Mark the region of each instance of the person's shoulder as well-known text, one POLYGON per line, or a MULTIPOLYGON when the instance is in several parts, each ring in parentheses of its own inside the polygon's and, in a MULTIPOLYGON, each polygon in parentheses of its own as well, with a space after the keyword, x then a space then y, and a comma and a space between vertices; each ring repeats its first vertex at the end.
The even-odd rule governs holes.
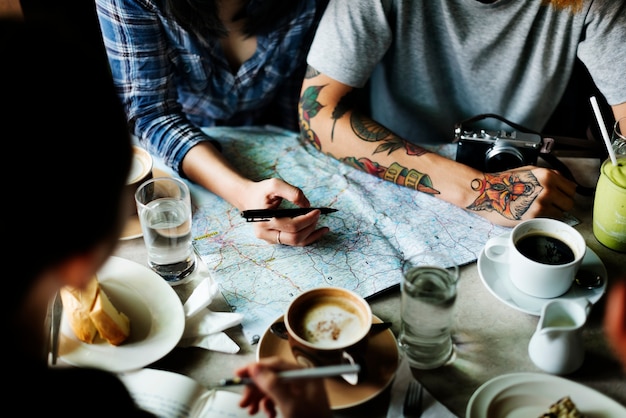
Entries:
POLYGON ((37 386, 37 390, 29 393, 38 393, 37 397, 28 406, 29 415, 40 415, 35 411, 40 410, 42 414, 55 409, 65 417, 82 417, 86 416, 97 417, 109 417, 117 415, 128 417, 153 417, 152 414, 138 408, 131 396, 122 382, 116 375, 102 370, 70 367, 64 368, 49 369, 40 372, 37 386))
POLYGON ((316 6, 320 9, 325 9, 328 5, 330 1, 331 0, 315 0, 316 6))

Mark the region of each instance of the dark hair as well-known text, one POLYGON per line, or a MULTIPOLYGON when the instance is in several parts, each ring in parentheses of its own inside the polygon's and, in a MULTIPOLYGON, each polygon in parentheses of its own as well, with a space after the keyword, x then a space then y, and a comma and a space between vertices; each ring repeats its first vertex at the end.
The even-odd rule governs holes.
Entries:
MULTIPOLYGON (((182 28, 199 36, 217 38, 226 36, 227 30, 221 21, 218 14, 218 4, 220 0, 160 0, 163 8, 182 28)), ((298 0, 266 0, 262 1, 248 0, 240 0, 240 10, 235 15, 234 20, 247 19, 244 28, 244 33, 248 36, 265 34, 273 30, 289 17, 298 6, 298 0)))
POLYGON ((132 158, 130 137, 124 113, 114 87, 109 68, 102 60, 101 50, 69 25, 48 16, 50 23, 38 20, 28 21, 0 20, 0 55, 4 64, 0 66, 0 87, 3 112, 0 116, 0 136, 5 162, 12 161, 13 171, 6 175, 2 186, 5 209, 5 234, 9 250, 4 254, 6 283, 11 290, 10 302, 4 309, 16 309, 35 279, 44 271, 70 256, 84 253, 107 240, 114 244, 119 233, 123 193, 132 158))

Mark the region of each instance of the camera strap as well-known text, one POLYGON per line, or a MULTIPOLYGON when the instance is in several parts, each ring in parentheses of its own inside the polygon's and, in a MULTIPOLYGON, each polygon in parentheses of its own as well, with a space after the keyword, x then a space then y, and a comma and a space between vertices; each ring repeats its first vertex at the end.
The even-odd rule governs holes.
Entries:
POLYGON ((467 119, 457 124, 455 128, 460 128, 465 125, 474 123, 487 118, 493 118, 505 123, 517 130, 521 132, 538 135, 542 140, 542 146, 539 155, 550 167, 559 171, 564 176, 577 184, 576 192, 581 195, 586 196, 592 196, 595 192, 595 187, 589 187, 581 185, 574 177, 570 170, 554 153, 562 153, 567 156, 605 158, 604 153, 604 148, 595 141, 590 140, 555 136, 547 137, 539 132, 535 131, 511 121, 499 115, 498 114, 480 114, 467 119))

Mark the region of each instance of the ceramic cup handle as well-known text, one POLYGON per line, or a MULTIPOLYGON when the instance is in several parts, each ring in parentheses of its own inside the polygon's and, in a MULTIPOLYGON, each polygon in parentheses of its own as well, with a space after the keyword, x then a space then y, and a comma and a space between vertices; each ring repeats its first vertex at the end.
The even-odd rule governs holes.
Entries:
POLYGON ((353 365, 357 364, 361 367, 361 371, 358 373, 344 374, 340 376, 347 382, 352 385, 358 384, 359 380, 363 380, 366 368, 366 364, 364 359, 357 359, 350 353, 346 351, 343 351, 342 354, 343 361, 344 363, 353 365))
POLYGON ((495 262, 502 263, 508 262, 509 244, 509 236, 499 236, 489 239, 485 246, 485 255, 491 260, 495 262))
MULTIPOLYGON (((361 357, 356 353, 351 353, 344 349, 341 354, 341 364, 348 364, 353 365, 358 364, 361 370, 357 373, 342 374, 341 376, 348 384, 355 385, 364 380, 366 376, 367 371, 365 359, 361 357)), ((315 355, 315 353, 305 350, 300 347, 294 347, 292 351, 297 363, 305 367, 313 367, 320 366, 325 364, 325 360, 315 355)))

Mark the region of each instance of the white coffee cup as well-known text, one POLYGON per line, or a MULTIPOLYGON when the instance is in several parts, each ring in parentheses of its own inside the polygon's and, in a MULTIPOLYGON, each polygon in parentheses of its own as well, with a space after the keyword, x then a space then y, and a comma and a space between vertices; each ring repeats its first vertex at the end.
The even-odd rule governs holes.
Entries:
POLYGON ((509 234, 490 239, 485 245, 485 255, 494 262, 507 264, 510 281, 521 291, 532 296, 542 298, 555 298, 567 292, 570 287, 581 264, 586 251, 586 244, 582 235, 571 226, 561 221, 547 218, 535 218, 519 223, 509 234))
POLYGON ((362 372, 357 375, 351 374, 342 376, 349 384, 357 384, 360 376, 366 376, 366 366, 365 355, 368 343, 368 337, 372 324, 372 312, 369 303, 361 296, 350 290, 339 287, 317 287, 304 292, 299 295, 290 303, 284 316, 284 320, 290 347, 294 357, 299 364, 308 367, 341 364, 359 364, 362 372))

